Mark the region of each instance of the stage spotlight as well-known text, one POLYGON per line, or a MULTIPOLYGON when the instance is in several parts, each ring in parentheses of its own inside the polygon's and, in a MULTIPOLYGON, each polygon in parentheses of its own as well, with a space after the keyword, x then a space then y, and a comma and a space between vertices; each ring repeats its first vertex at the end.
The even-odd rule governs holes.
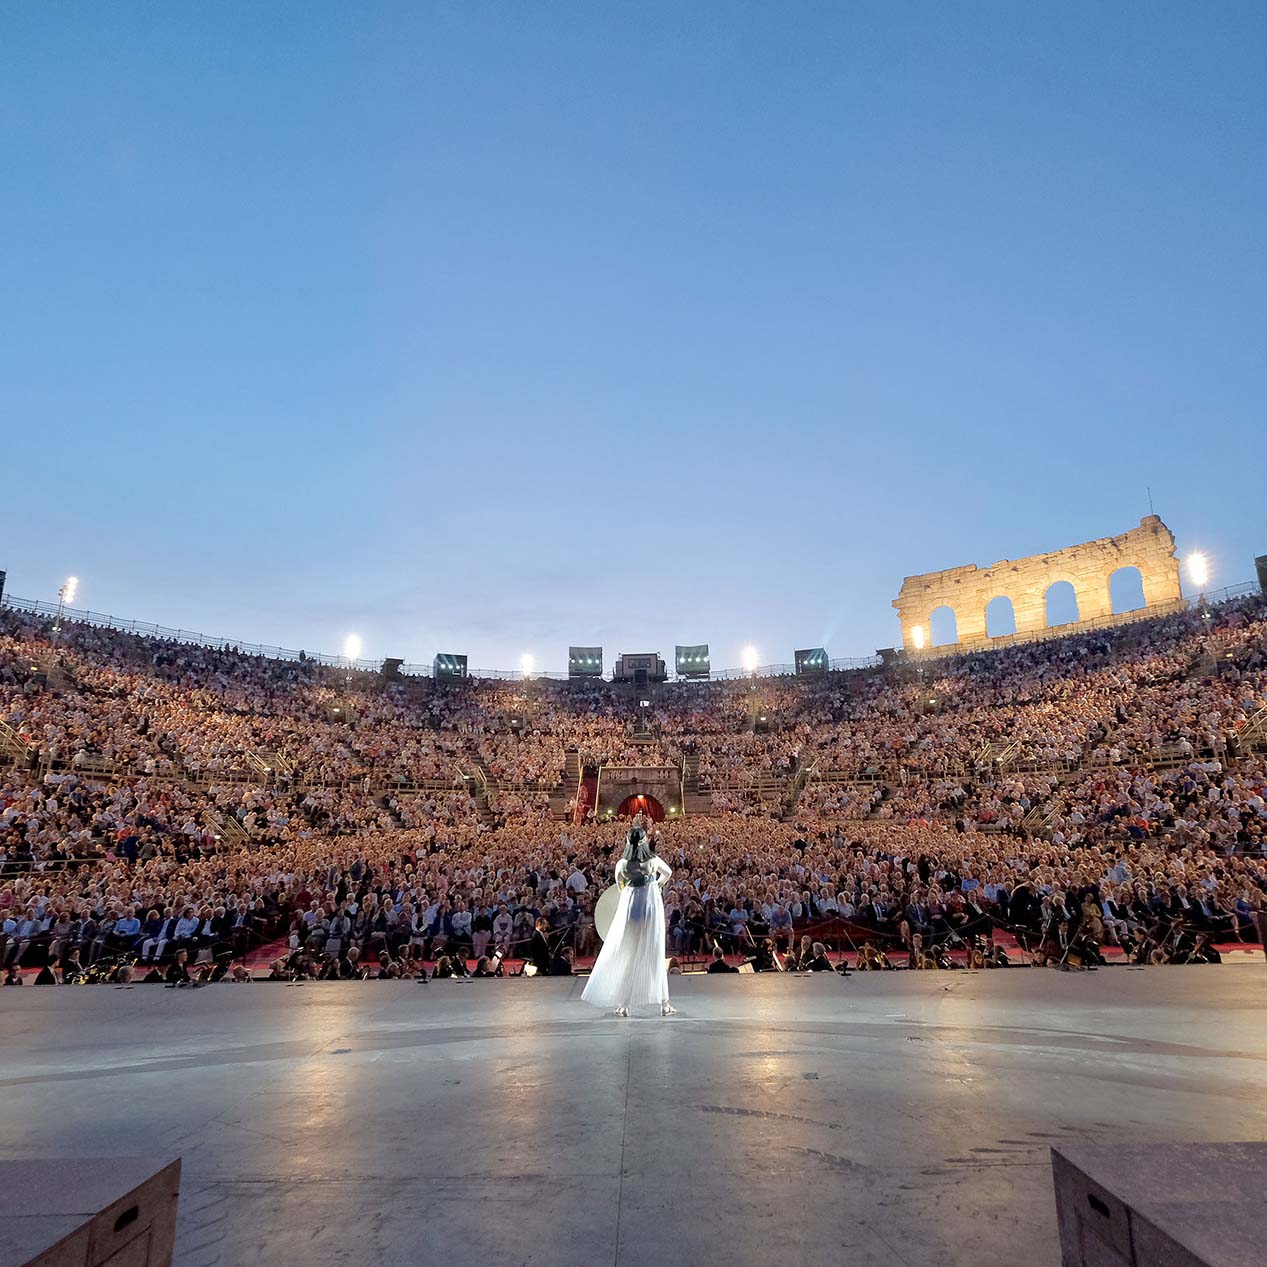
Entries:
POLYGON ((741 657, 741 664, 745 671, 751 674, 756 672, 759 664, 759 658, 757 650, 754 646, 748 645, 743 650, 741 657))
POLYGON ((1198 551, 1194 551, 1187 556, 1186 567, 1190 581, 1202 592, 1209 580, 1209 564, 1206 555, 1198 551))

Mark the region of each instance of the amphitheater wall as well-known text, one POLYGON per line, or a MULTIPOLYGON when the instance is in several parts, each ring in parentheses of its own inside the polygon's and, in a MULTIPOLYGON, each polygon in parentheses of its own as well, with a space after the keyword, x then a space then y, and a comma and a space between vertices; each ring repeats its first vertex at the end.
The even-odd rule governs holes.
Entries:
POLYGON ((609 811, 616 813, 627 798, 646 795, 658 801, 666 813, 680 814, 683 803, 682 775, 679 769, 672 767, 651 767, 603 766, 599 780, 596 813, 600 816, 609 811))
POLYGON ((995 597, 1007 597, 1012 603, 1018 638, 1039 636, 1048 629, 1047 598, 1049 589, 1060 580, 1071 583, 1077 599, 1079 620, 1065 629, 1091 623, 1104 623, 1113 617, 1109 580, 1120 568, 1137 567, 1141 576, 1146 608, 1168 608, 1183 599, 1174 536, 1157 515, 1144 516, 1139 526, 1124 533, 1025 558, 1000 561, 987 568, 970 565, 905 578, 893 607, 898 610, 904 648, 916 648, 915 628, 922 628, 926 647, 931 642, 930 617, 939 607, 949 607, 955 613, 958 643, 967 646, 987 645, 994 640, 987 634, 986 608, 995 597))

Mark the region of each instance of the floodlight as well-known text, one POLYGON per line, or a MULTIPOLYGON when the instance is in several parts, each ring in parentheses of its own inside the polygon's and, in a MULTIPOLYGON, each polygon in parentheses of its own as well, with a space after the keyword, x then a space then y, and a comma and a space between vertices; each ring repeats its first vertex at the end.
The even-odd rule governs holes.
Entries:
POLYGON ((1187 556, 1186 565, 1189 577, 1192 583, 1200 590, 1204 589, 1209 579, 1209 565, 1206 555, 1198 551, 1194 551, 1187 556))
POLYGON ((679 645, 675 647, 675 666, 678 676, 708 678, 710 671, 710 656, 708 643, 695 645, 679 645))
POLYGON ((755 673, 759 664, 759 658, 757 650, 754 646, 749 645, 742 651, 741 662, 744 670, 749 673, 755 673))
POLYGON ((531 653, 525 652, 521 658, 521 667, 524 679, 530 678, 532 674, 534 666, 534 658, 531 653))
POLYGON ((912 630, 912 635, 915 649, 922 650, 925 645, 925 629, 921 626, 915 626, 912 630))
POLYGON ((433 662, 433 675, 437 681, 449 682, 465 679, 468 675, 468 656, 450 653, 437 653, 433 662))
POLYGON ((75 576, 69 576, 59 591, 59 597, 64 603, 69 604, 73 603, 76 596, 79 579, 75 576))
POLYGON ((828 670, 829 662, 826 649, 821 647, 799 649, 794 652, 794 668, 797 675, 816 673, 824 673, 828 670))
POLYGON ((344 657, 351 662, 360 659, 363 647, 362 639, 358 634, 352 633, 345 636, 343 647, 344 657))
POLYGON ((592 647, 570 646, 568 657, 568 672, 569 678, 601 677, 603 665, 603 647, 592 647))

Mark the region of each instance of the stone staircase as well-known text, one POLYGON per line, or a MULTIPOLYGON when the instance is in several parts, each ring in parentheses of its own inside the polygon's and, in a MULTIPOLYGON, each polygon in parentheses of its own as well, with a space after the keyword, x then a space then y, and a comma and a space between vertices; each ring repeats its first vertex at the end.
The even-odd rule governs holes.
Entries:
POLYGON ((497 782, 484 760, 477 755, 466 759, 466 767, 463 772, 467 781, 467 787, 481 819, 485 824, 492 824, 497 818, 489 802, 489 792, 497 789, 497 782))
POLYGON ((579 749, 573 748, 566 753, 562 782, 550 798, 550 816, 557 821, 566 821, 571 818, 580 784, 582 771, 579 749))
POLYGON ((813 775, 816 763, 812 760, 807 762, 798 758, 797 765, 788 783, 781 810, 780 817, 786 823, 794 818, 801 796, 813 775))
POLYGON ((1086 774, 1089 770, 1084 764, 1055 771, 1055 785, 1047 796, 1033 805, 1021 821, 1020 825, 1030 836, 1040 834, 1048 829, 1058 814, 1058 802, 1062 789, 1065 784, 1086 774))
POLYGON ((627 737, 629 743, 636 747, 652 746, 660 744, 663 738, 660 727, 653 717, 653 710, 637 708, 637 698, 635 694, 635 703, 633 724, 627 737))
POLYGON ((791 780, 786 776, 779 775, 771 771, 764 771, 754 775, 750 786, 753 794, 762 807, 774 811, 780 811, 786 801, 791 780))
POLYGON ((404 821, 392 804, 393 798, 391 794, 385 793, 375 798, 376 803, 380 805, 398 827, 403 829, 407 826, 404 821))
POLYGON ((688 817, 693 816, 705 817, 713 815, 714 811, 710 793, 701 793, 697 792, 684 794, 684 811, 688 817))
POLYGON ((650 711, 639 708, 635 710, 634 724, 630 736, 630 743, 646 743, 655 742, 658 737, 658 728, 651 719, 650 711))
POLYGON ((1218 672, 1218 664, 1208 643, 1201 646, 1199 651, 1195 653, 1189 662, 1184 672, 1184 677, 1189 680, 1199 680, 1216 676, 1218 672))
POLYGON ((749 692, 747 704, 747 729, 755 734, 762 716, 762 705, 760 697, 754 689, 749 692))
POLYGON ((713 813, 711 795, 708 791, 700 789, 699 776, 700 757, 698 752, 684 755, 683 792, 683 811, 687 816, 696 815, 707 816, 713 813))
POLYGON ((70 668, 63 663, 55 649, 50 649, 39 654, 37 662, 48 687, 57 691, 74 692, 79 691, 79 685, 70 668))

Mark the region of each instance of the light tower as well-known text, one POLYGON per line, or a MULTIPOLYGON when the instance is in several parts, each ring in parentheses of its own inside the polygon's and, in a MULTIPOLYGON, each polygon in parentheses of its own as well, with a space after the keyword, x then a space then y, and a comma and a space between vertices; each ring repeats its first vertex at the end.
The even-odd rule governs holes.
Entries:
POLYGON ((1203 617, 1208 618, 1208 613, 1206 609, 1205 590, 1209 580, 1209 562, 1207 556, 1199 551, 1193 551, 1187 557, 1185 561, 1189 579, 1198 589, 1198 609, 1203 617))
POLYGON ((59 601, 53 631, 55 637, 61 632, 61 620, 64 606, 71 605, 76 597, 79 579, 72 575, 59 587, 58 594, 59 601))
POLYGON ((353 669, 363 650, 363 643, 359 634, 350 633, 344 638, 343 651, 345 663, 345 684, 350 684, 353 669))

